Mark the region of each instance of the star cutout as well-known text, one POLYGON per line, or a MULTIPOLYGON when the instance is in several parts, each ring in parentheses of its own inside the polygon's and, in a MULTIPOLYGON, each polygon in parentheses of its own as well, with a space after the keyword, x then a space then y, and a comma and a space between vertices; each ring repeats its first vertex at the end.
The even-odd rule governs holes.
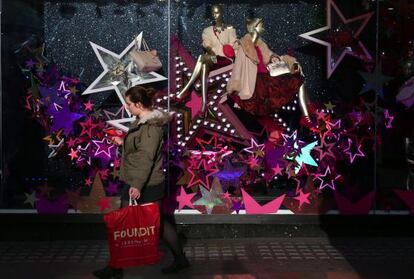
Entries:
POLYGON ((90 111, 94 110, 93 109, 94 104, 93 104, 89 99, 87 103, 84 103, 85 109, 85 110, 90 111))
POLYGON ((360 35, 373 15, 373 12, 367 13, 350 19, 346 19, 333 0, 327 0, 327 26, 299 35, 301 37, 305 39, 321 45, 326 46, 327 50, 326 54, 327 64, 327 77, 329 79, 346 55, 350 55, 368 62, 372 62, 372 57, 369 53, 364 45, 359 38, 360 35), (356 30, 351 30, 351 26, 355 25, 356 22, 361 22, 359 26, 356 30), (335 20, 334 15, 339 17, 340 25, 335 26, 335 20), (322 40, 317 35, 324 37, 322 40))
POLYGON ((114 145, 109 142, 105 137, 104 139, 100 140, 92 140, 93 144, 97 147, 97 151, 96 149, 94 156, 97 157, 101 154, 105 155, 106 157, 110 159, 112 157, 111 154, 111 149, 115 148, 114 147, 114 145))
POLYGON ((335 181, 341 176, 339 175, 333 175, 331 171, 329 166, 328 166, 325 171, 324 175, 318 174, 316 175, 315 180, 319 180, 320 182, 320 184, 319 189, 323 189, 326 187, 328 187, 332 189, 333 190, 335 190, 335 181))
POLYGON ((382 64, 380 63, 378 64, 377 64, 373 72, 372 73, 366 72, 359 72, 359 73, 365 81, 364 87, 362 89, 359 94, 363 94, 372 90, 376 92, 381 99, 383 99, 384 95, 383 86, 391 80, 394 78, 390 77, 389 77, 382 74, 382 64))
POLYGON ((247 148, 244 148, 243 150, 248 153, 252 154, 255 157, 253 158, 264 157, 264 152, 265 144, 260 144, 258 145, 256 141, 252 138, 251 139, 251 146, 247 148))
POLYGON ((71 161, 75 160, 74 159, 78 158, 77 150, 73 150, 71 147, 71 152, 67 155, 71 157, 71 161))
POLYGON ((191 201, 196 194, 196 193, 187 194, 183 187, 181 187, 180 190, 180 195, 177 196, 178 208, 179 212, 182 209, 186 206, 190 208, 194 208, 194 207, 191 201))
POLYGON ((203 159, 199 162, 198 167, 194 169, 189 167, 187 170, 191 175, 191 178, 189 183, 188 184, 188 188, 189 188, 198 183, 202 184, 202 185, 208 189, 210 188, 210 185, 209 178, 218 172, 219 172, 219 170, 210 165, 208 165, 205 159, 203 159))
POLYGON ((201 206, 205 206, 207 213, 207 214, 211 214, 213 210, 214 207, 218 206, 225 205, 224 201, 221 198, 222 194, 223 194, 220 183, 215 183, 209 192, 205 187, 200 187, 200 189, 202 197, 193 203, 194 205, 201 206))
POLYGON ((25 193, 24 193, 26 197, 26 201, 25 199, 24 204, 29 203, 33 208, 35 207, 34 204, 39 200, 36 196, 36 192, 32 192, 31 194, 25 193))
POLYGON ((335 143, 326 143, 326 136, 324 135, 321 140, 321 141, 320 145, 317 146, 313 149, 319 152, 319 160, 322 161, 326 156, 336 159, 336 156, 333 154, 332 149, 335 145, 335 143))
POLYGON ((63 129, 63 134, 68 135, 73 132, 74 126, 73 128, 73 123, 80 119, 85 115, 82 114, 74 113, 70 111, 69 107, 65 102, 62 107, 60 111, 55 110, 52 114, 53 118, 53 123, 51 128, 52 132, 61 129, 63 129))
POLYGON ((394 117, 392 116, 390 116, 389 111, 387 108, 385 111, 384 109, 384 116, 386 123, 385 121, 385 126, 387 129, 391 129, 392 127, 392 123, 394 119, 394 117))
POLYGON ((335 104, 334 106, 330 100, 329 102, 324 104, 327 110, 329 110, 333 111, 333 110, 336 106, 335 104))
POLYGON ((284 169, 280 167, 279 164, 275 164, 277 165, 273 168, 272 167, 273 174, 274 176, 281 175, 282 175, 282 170, 284 169))
POLYGON ((296 197, 292 197, 295 199, 299 201, 299 207, 301 207, 304 203, 309 204, 310 204, 309 197, 311 193, 307 193, 305 194, 302 190, 301 188, 299 191, 299 195, 296 197))
POLYGON ((93 121, 91 117, 88 117, 86 121, 78 123, 80 124, 82 128, 80 136, 86 135, 90 138, 94 137, 93 136, 92 134, 94 129, 96 129, 98 125, 93 123, 93 121))
POLYGON ((295 162, 296 160, 297 165, 295 168, 295 173, 297 174, 301 168, 302 166, 302 164, 307 164, 313 166, 318 166, 317 162, 313 159, 310 153, 317 143, 317 141, 316 141, 309 144, 302 148, 301 149, 300 154, 295 157, 295 162))
MULTIPOLYGON (((123 50, 122 54, 117 54, 91 42, 90 43, 100 63, 104 70, 101 74, 81 95, 84 95, 114 90, 123 106, 127 105, 124 95, 127 89, 133 86, 151 83, 166 80, 165 77, 155 72, 145 73, 134 73, 134 64, 129 55, 129 54, 136 45, 140 50, 143 37, 143 31, 123 50), (124 74, 120 76, 114 76, 112 72, 113 72, 115 68, 124 70, 124 74)), ((130 112, 127 110, 128 115, 131 116, 130 112)))
POLYGON ((348 140, 348 147, 344 149, 345 155, 346 153, 349 157, 351 165, 352 164, 356 157, 365 157, 365 155, 361 150, 361 143, 357 143, 354 145, 352 140, 349 137, 348 140), (354 153, 353 154, 351 149, 355 149, 355 145, 356 147, 356 152, 354 153))

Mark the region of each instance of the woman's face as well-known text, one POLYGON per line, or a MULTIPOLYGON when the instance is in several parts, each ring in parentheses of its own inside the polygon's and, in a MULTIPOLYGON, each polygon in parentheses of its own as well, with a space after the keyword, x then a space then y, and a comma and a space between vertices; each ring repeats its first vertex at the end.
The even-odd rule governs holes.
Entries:
POLYGON ((136 103, 134 103, 131 101, 129 96, 127 96, 126 99, 126 108, 131 114, 135 116, 139 116, 139 115, 142 111, 143 107, 141 103, 140 102, 136 103))
POLYGON ((221 20, 222 16, 222 11, 220 7, 218 6, 212 6, 211 11, 211 16, 212 16, 214 20, 216 20, 220 18, 221 20))

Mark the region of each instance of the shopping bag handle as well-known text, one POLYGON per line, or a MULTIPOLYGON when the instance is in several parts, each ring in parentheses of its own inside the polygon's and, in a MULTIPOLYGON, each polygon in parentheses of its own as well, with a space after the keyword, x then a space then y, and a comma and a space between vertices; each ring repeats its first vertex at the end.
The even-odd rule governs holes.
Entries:
POLYGON ((136 199, 132 199, 130 196, 129 201, 129 206, 138 206, 138 203, 136 199))

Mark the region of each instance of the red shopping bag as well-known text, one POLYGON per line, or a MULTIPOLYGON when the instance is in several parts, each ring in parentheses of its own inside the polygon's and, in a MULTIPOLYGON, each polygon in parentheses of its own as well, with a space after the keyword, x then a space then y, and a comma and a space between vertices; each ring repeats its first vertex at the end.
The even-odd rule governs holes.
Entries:
POLYGON ((110 254, 110 259, 109 266, 115 268, 123 268, 131 266, 136 266, 154 264, 160 262, 159 241, 160 215, 158 206, 154 203, 143 205, 131 205, 109 213, 104 216, 104 220, 108 230, 108 238, 110 254))

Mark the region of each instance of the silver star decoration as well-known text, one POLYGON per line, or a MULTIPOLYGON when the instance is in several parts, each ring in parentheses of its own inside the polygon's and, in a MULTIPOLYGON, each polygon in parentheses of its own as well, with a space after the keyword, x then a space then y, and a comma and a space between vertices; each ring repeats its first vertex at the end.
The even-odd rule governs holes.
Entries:
POLYGON ((211 214, 214 207, 217 206, 221 205, 225 205, 224 201, 221 198, 223 194, 222 187, 220 183, 218 178, 216 176, 213 181, 210 192, 207 189, 200 185, 199 187, 201 192, 202 197, 193 203, 193 205, 198 205, 205 206, 208 214, 211 214))
POLYGON ((36 197, 36 193, 35 191, 30 194, 26 193, 24 193, 26 197, 26 201, 25 199, 24 204, 29 203, 33 208, 36 201, 37 203, 38 199, 36 197))
POLYGON ((53 144, 48 145, 48 146, 51 150, 51 151, 48 156, 48 160, 49 159, 55 156, 62 146, 64 142, 64 141, 63 137, 59 142, 59 143, 55 145, 53 144))
MULTIPOLYGON (((121 54, 117 54, 102 47, 90 41, 90 43, 100 63, 104 70, 98 77, 81 95, 85 95, 114 90, 122 104, 125 106, 126 104, 124 93, 132 86, 166 80, 167 78, 155 72, 143 73, 145 72, 139 72, 135 66, 129 54, 134 48, 141 49, 141 45, 143 40, 143 32, 141 32, 122 52, 121 54)), ((127 110, 128 115, 131 116, 130 112, 127 110)))

